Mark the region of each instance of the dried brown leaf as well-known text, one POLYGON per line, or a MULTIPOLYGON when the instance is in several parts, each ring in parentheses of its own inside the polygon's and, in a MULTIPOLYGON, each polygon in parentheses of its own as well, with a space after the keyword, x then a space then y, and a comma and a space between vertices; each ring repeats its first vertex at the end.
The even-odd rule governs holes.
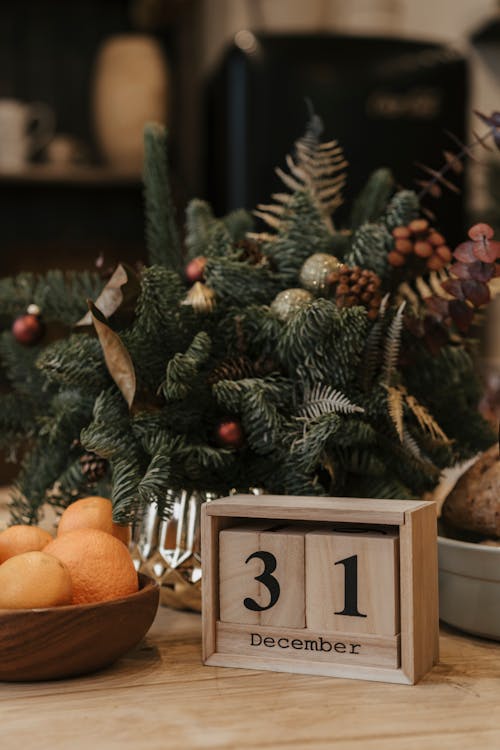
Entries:
POLYGON ((110 375, 122 394, 130 409, 136 393, 136 375, 134 366, 129 353, 118 334, 111 329, 105 317, 92 301, 88 301, 90 315, 103 351, 106 366, 110 375))
MULTIPOLYGON (((139 291, 139 283, 135 272, 130 268, 122 264, 119 264, 95 301, 95 305, 104 316, 108 318, 115 313, 121 307, 125 300, 130 301, 135 301, 139 291)), ((90 309, 74 326, 79 327, 92 326, 92 315, 90 309)))

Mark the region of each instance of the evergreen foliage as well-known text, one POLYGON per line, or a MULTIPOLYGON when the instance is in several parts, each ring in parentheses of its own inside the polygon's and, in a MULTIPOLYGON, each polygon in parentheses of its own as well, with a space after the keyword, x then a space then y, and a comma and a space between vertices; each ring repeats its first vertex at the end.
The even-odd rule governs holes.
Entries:
POLYGON ((391 171, 385 168, 381 168, 374 171, 370 176, 365 186, 356 199, 351 214, 351 227, 355 229, 366 223, 372 223, 378 221, 386 209, 387 203, 394 189, 394 182, 391 171))
POLYGON ((436 485, 441 469, 490 445, 495 438, 476 410, 481 390, 465 340, 451 333, 437 354, 416 331, 428 315, 422 307, 412 311, 412 328, 397 295, 398 276, 386 261, 392 244, 391 230, 418 216, 418 201, 413 191, 395 190, 388 170, 373 173, 353 209, 351 226, 335 229, 330 213, 340 202, 346 164, 336 143, 321 147, 319 122, 314 115, 305 137, 297 142, 295 158, 288 160, 288 192, 258 211, 265 214, 270 231, 255 234, 251 216, 243 210, 217 219, 206 202, 193 200, 186 210, 185 259, 206 258, 202 289, 210 290, 214 303, 204 309, 190 304, 168 180, 165 132, 154 125, 146 129, 145 197, 150 265, 140 273, 139 287, 131 301, 134 315, 123 315, 120 306, 107 320, 97 308, 95 314, 117 337, 129 363, 119 376, 133 379, 134 391, 130 409, 119 387, 106 337, 97 338, 92 327, 71 328, 85 312, 87 298, 98 299, 103 283, 95 275, 50 273, 43 277, 26 274, 0 281, 0 316, 5 329, 0 336, 0 441, 12 453, 24 453, 12 509, 14 521, 36 522, 46 502, 62 508, 81 494, 110 493, 116 520, 131 520, 144 504, 155 503, 162 513, 169 514, 171 490, 199 488, 221 494, 258 487, 277 493, 413 498, 436 485), (315 253, 332 254, 348 265, 372 270, 381 277, 386 295, 374 315, 354 297, 347 306, 339 306, 327 284, 289 314, 278 315, 273 302, 279 292, 300 287, 303 262, 315 253), (13 318, 33 302, 40 305, 45 321, 65 324, 64 335, 48 336, 39 346, 27 347, 17 342, 9 329, 13 318), (98 485, 82 474, 80 457, 90 451, 107 461, 108 471, 98 485), (221 442, 217 425, 229 418, 240 423, 245 439, 242 447, 221 442))
POLYGON ((390 231, 396 227, 401 226, 406 226, 414 219, 418 217, 420 209, 418 198, 415 192, 410 190, 401 190, 396 192, 388 204, 383 219, 385 224, 390 231))
POLYGON ((146 218, 146 237, 149 255, 152 264, 157 264, 179 271, 181 267, 181 247, 175 219, 175 210, 171 194, 169 176, 166 132, 163 127, 157 124, 148 124, 145 129, 144 144, 145 151, 144 162, 144 191, 146 218))
POLYGON ((387 258, 388 252, 391 246, 392 239, 389 233, 383 224, 379 224, 367 222, 361 225, 355 232, 353 236, 350 252, 346 256, 345 260, 348 265, 356 265, 373 271, 379 275, 381 279, 386 280, 391 271, 387 258))

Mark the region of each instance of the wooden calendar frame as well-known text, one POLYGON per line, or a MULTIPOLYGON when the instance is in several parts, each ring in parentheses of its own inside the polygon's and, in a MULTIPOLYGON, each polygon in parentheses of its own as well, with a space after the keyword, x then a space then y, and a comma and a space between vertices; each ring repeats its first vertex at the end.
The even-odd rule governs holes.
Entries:
POLYGON ((202 509, 202 560, 203 564, 202 599, 203 663, 212 666, 235 667, 373 680, 413 685, 438 661, 439 631, 437 569, 437 538, 436 505, 432 502, 374 499, 237 495, 206 503, 202 509), (228 643, 228 636, 238 631, 238 626, 219 622, 219 532, 250 519, 329 523, 378 524, 399 527, 400 634, 399 648, 400 666, 391 668, 343 663, 330 663, 314 661, 305 654, 303 658, 281 656, 268 658, 263 654, 228 653, 218 649, 218 639, 228 643))

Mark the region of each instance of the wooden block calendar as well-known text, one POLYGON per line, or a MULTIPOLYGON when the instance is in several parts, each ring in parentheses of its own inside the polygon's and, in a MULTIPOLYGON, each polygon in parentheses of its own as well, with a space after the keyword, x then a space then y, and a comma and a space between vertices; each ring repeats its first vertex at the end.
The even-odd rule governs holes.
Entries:
POLYGON ((415 684, 436 662, 438 657, 437 537, 435 504, 430 502, 341 498, 238 495, 205 504, 202 511, 203 609, 203 661, 207 665, 264 669, 415 684))

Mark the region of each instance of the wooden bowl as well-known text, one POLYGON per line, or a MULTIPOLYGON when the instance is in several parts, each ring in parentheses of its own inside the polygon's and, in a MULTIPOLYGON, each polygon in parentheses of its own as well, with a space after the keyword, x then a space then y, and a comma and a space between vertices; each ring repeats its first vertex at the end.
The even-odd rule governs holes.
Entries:
POLYGON ((141 641, 153 622, 159 603, 159 585, 145 575, 139 574, 139 590, 128 597, 101 603, 26 610, 0 610, 0 681, 35 681, 65 678, 90 673, 110 665, 141 641))

